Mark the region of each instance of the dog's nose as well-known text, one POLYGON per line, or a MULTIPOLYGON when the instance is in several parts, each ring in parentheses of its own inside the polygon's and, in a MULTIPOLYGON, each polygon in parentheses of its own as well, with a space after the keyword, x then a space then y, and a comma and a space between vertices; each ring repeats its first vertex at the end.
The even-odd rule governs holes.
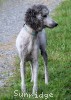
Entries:
POLYGON ((55 22, 52 22, 54 23, 50 25, 50 28, 53 28, 57 26, 59 24, 55 22))
POLYGON ((54 26, 56 27, 58 24, 59 23, 55 23, 54 26))
POLYGON ((51 28, 53 28, 57 26, 59 24, 55 22, 53 22, 53 25, 52 23, 51 28))

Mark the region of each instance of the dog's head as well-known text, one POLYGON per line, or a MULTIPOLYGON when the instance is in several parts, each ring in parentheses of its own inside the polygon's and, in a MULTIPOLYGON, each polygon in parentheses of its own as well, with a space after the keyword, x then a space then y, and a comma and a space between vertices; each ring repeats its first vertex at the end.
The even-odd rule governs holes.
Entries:
POLYGON ((48 27, 49 28, 53 28, 57 26, 58 24, 49 17, 49 11, 47 7, 43 5, 35 5, 33 6, 27 10, 27 11, 25 15, 25 23, 30 26, 33 30, 37 32, 42 30, 44 28, 48 27))

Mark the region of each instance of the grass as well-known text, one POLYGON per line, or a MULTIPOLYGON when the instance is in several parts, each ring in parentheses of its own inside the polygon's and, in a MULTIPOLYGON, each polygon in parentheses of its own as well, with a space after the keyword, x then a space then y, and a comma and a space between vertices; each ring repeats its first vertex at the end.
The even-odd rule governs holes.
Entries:
MULTIPOLYGON (((41 97, 38 98, 37 97, 37 96, 29 98, 28 99, 26 95, 25 99, 24 97, 16 96, 14 96, 14 91, 17 90, 19 91, 16 93, 21 93, 20 86, 20 77, 19 60, 17 56, 16 61, 16 70, 13 77, 10 78, 10 80, 8 80, 7 85, 0 89, 0 100, 37 100, 45 100, 45 99, 52 100, 71 100, 71 68, 71 0, 66 0, 56 9, 52 16, 58 23, 60 25, 52 30, 48 29, 46 29, 48 40, 47 53, 48 51, 48 63, 49 79, 49 85, 45 85, 44 82, 44 70, 42 57, 39 58, 39 66, 38 87, 38 96, 43 92, 44 94, 43 98, 41 97), (54 97, 49 97, 52 96, 54 97), (50 94, 51 93, 53 94, 50 94)), ((31 94, 33 84, 30 83, 30 71, 29 62, 26 67, 27 68, 26 79, 27 93, 30 94, 31 94)))

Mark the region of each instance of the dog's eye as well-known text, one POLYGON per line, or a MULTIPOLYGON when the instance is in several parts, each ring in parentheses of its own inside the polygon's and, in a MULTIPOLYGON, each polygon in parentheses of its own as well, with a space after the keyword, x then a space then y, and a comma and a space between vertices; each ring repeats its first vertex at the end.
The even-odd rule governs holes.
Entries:
POLYGON ((44 18, 48 17, 46 16, 48 15, 43 15, 44 18))

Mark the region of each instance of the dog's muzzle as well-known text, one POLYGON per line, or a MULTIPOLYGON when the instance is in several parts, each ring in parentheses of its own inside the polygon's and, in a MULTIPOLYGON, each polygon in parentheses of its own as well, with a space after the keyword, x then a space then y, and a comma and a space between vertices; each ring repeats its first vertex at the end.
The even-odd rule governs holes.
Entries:
POLYGON ((47 27, 52 28, 53 28, 57 26, 59 24, 55 22, 54 22, 47 27))

